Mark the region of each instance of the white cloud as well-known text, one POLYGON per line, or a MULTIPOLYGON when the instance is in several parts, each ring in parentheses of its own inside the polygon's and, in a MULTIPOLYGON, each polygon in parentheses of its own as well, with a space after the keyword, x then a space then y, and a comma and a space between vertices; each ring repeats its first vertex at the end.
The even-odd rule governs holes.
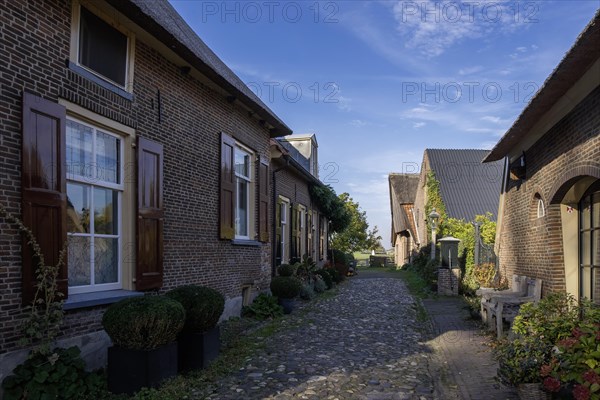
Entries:
POLYGON ((364 121, 359 119, 353 119, 355 120, 351 120, 349 123, 351 126, 358 127, 358 128, 363 127, 367 125, 367 122, 364 121))
POLYGON ((338 100, 337 104, 337 108, 341 111, 348 112, 352 110, 351 104, 352 100, 352 99, 342 96, 340 96, 336 99, 338 100))
POLYGON ((479 118, 484 121, 488 121, 496 124, 501 122, 503 120, 499 117, 495 116, 486 116, 479 118))
POLYGON ((459 75, 470 75, 479 72, 483 70, 483 67, 479 65, 477 66, 463 68, 458 71, 459 75))
POLYGON ((416 122, 413 124, 413 128, 417 129, 422 127, 426 125, 426 123, 424 122, 416 122))

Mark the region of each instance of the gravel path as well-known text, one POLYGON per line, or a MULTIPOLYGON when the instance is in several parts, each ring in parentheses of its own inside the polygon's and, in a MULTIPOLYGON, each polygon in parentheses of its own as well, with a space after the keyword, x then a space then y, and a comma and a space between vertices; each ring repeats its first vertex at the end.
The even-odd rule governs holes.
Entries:
POLYGON ((215 392, 207 398, 213 399, 367 399, 371 400, 398 399, 430 399, 447 398, 435 395, 434 382, 430 373, 434 357, 430 352, 423 325, 417 322, 415 302, 401 280, 359 274, 339 287, 337 296, 315 302, 289 316, 293 328, 284 330, 267 339, 265 348, 247 361, 245 366, 237 373, 220 380, 215 392))

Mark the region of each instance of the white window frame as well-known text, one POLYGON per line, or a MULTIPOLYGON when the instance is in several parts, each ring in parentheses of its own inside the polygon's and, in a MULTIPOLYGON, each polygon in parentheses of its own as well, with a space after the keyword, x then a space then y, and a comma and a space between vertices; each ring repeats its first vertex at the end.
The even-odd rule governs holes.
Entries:
POLYGON ((234 171, 236 179, 236 186, 235 215, 235 239, 250 240, 253 232, 253 224, 252 224, 254 212, 254 170, 255 166, 254 161, 254 153, 249 149, 237 143, 234 149, 234 171), (238 206, 240 199, 240 193, 238 189, 238 179, 245 180, 248 184, 248 191, 246 199, 246 206, 247 210, 246 219, 247 235, 240 235, 237 230, 239 219, 238 210, 238 206), (235 155, 239 152, 243 153, 248 156, 249 161, 248 172, 248 177, 235 171, 235 155))
POLYGON ((288 216, 290 209, 290 200, 284 197, 280 196, 279 198, 281 206, 280 212, 281 234, 281 263, 283 264, 289 262, 289 249, 288 251, 290 233, 289 230, 290 229, 288 216))
MULTIPOLYGON (((122 213, 123 209, 124 173, 124 145, 125 139, 121 136, 110 130, 82 120, 67 115, 67 120, 89 127, 93 130, 92 143, 92 147, 93 163, 96 164, 96 139, 98 131, 113 137, 119 139, 119 171, 120 183, 114 183, 101 181, 95 176, 84 176, 71 173, 67 165, 67 183, 71 182, 84 185, 90 188, 90 198, 89 209, 92 214, 94 209, 94 200, 93 191, 96 187, 109 189, 117 191, 117 221, 118 227, 116 235, 112 234, 96 234, 95 231, 93 214, 90 217, 90 233, 67 233, 68 237, 90 237, 90 285, 74 286, 69 286, 69 293, 73 294, 94 292, 123 289, 122 253, 123 239, 123 218, 122 213), (95 275, 94 238, 116 238, 118 240, 117 251, 117 282, 101 284, 95 284, 95 275)), ((68 264, 66 269, 69 270, 68 264)))
POLYGON ((546 214, 545 206, 543 200, 540 198, 538 198, 537 201, 537 218, 541 218, 545 216, 546 214))
POLYGON ((133 77, 135 54, 135 35, 129 30, 118 20, 117 16, 101 10, 94 1, 86 0, 72 0, 72 26, 71 24, 70 56, 71 61, 81 68, 89 72, 95 76, 115 86, 124 89, 126 92, 133 93, 133 77), (81 8, 82 6, 106 22, 114 28, 124 34, 127 38, 127 49, 125 71, 125 81, 124 85, 116 82, 94 70, 80 63, 79 50, 81 18, 81 8))

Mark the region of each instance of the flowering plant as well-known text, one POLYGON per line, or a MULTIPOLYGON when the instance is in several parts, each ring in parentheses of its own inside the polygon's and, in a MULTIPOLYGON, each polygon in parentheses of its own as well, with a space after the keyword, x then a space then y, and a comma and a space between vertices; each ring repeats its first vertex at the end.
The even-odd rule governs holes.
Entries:
POLYGON ((544 388, 552 393, 566 390, 571 393, 575 400, 600 400, 600 310, 588 303, 582 306, 584 317, 571 332, 570 336, 559 341, 554 348, 554 354, 550 362, 541 366, 540 375, 543 379, 544 388))

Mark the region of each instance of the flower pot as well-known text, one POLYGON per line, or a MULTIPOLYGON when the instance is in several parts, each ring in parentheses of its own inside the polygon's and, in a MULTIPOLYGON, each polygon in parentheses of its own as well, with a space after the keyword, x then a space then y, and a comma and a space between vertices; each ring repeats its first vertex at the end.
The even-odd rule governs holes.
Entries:
POLYGON ((220 347, 220 330, 218 326, 206 332, 200 333, 195 333, 183 332, 178 335, 178 367, 180 372, 190 371, 189 370, 205 368, 218 356, 220 347))
POLYGON ((295 299, 290 299, 278 298, 278 302, 283 308, 284 314, 290 314, 293 310, 295 307, 295 299))
POLYGON ((524 400, 550 400, 551 398, 550 394, 542 390, 541 384, 537 383, 524 383, 517 386, 517 392, 519 396, 519 399, 524 400))
POLYGON ((107 368, 108 388, 112 393, 119 394, 123 393, 132 394, 144 387, 155 387, 159 386, 160 382, 177 374, 177 343, 173 342, 152 350, 132 350, 114 346, 108 347, 108 364, 107 368))

